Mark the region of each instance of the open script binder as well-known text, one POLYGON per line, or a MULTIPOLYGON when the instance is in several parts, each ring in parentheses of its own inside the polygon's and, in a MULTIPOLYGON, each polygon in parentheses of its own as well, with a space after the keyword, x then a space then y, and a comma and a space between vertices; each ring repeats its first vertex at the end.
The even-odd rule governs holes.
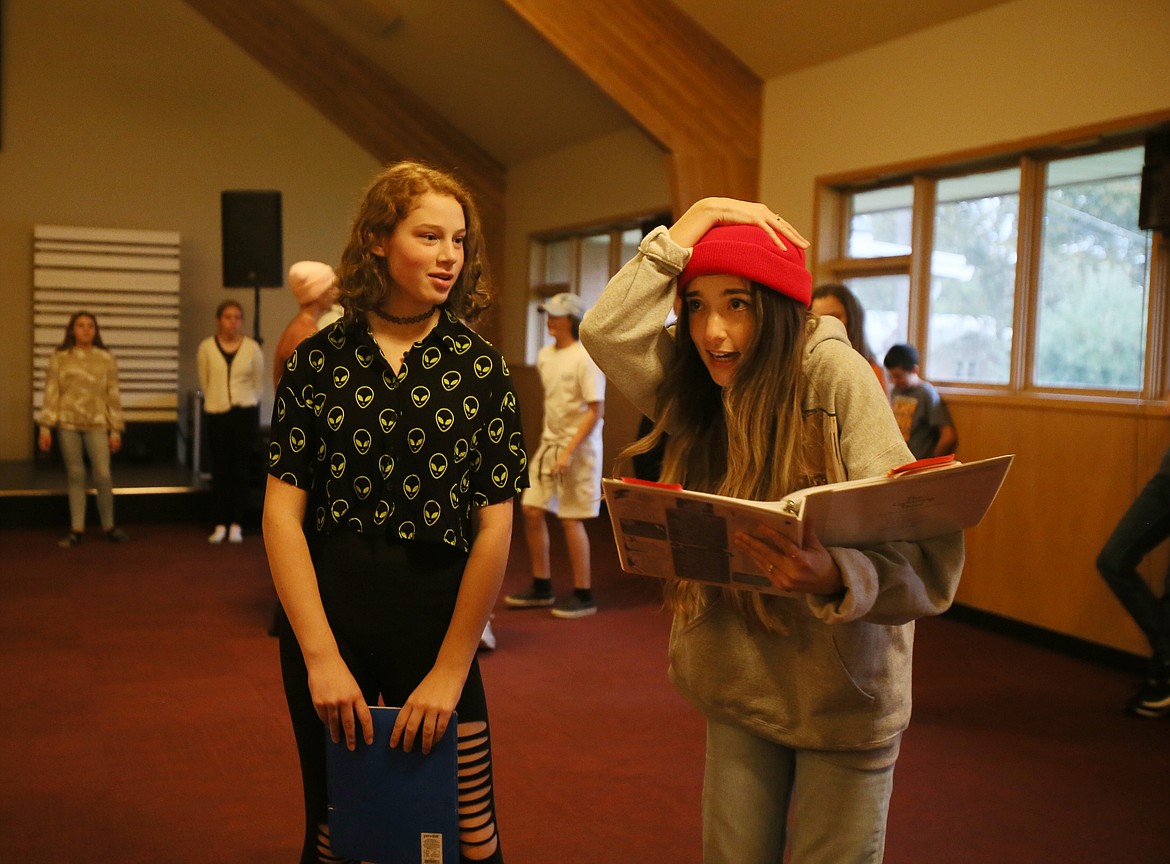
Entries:
POLYGON ((910 469, 898 474, 806 488, 775 502, 736 499, 641 481, 603 480, 603 488, 622 568, 629 573, 669 579, 678 578, 779 593, 750 557, 732 547, 731 538, 738 531, 749 532, 762 523, 802 544, 804 525, 811 523, 822 545, 860 548, 897 540, 916 541, 972 527, 980 522, 995 498, 1014 457, 1006 455, 968 463, 951 462, 929 470, 910 469))
POLYGON ((387 746, 399 709, 371 705, 370 710, 374 720, 374 744, 366 745, 360 736, 355 751, 349 751, 343 742, 334 745, 326 729, 330 841, 332 854, 378 864, 455 864, 459 861, 457 782, 457 719, 454 714, 442 739, 424 756, 419 738, 411 752, 387 746))

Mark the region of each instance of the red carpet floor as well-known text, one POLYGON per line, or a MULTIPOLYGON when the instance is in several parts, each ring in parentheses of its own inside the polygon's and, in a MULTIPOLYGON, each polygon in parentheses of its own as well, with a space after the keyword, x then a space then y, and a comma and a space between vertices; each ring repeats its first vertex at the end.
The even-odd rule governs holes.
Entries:
MULTIPOLYGON (((300 814, 299 774, 279 681, 275 641, 266 635, 274 601, 259 536, 239 546, 209 547, 199 526, 132 525, 132 542, 118 546, 93 537, 71 551, 56 548, 57 530, 0 531, 0 861, 288 864, 296 859, 300 814)), ((1085 663, 950 619, 919 623, 915 715, 897 771, 886 859, 891 864, 1032 864, 1051 861, 1161 864, 1170 861, 1170 722, 1129 719, 1118 711, 1134 684, 1131 674, 1085 663)), ((697 864, 704 722, 670 687, 664 674, 668 616, 660 611, 656 583, 619 573, 604 519, 591 524, 600 615, 574 621, 556 620, 542 610, 498 610, 493 624, 500 647, 482 660, 492 710, 499 817, 506 857, 510 863, 697 864)), ((518 531, 505 592, 526 586, 526 554, 518 531)), ((554 532, 554 557, 564 559, 554 532)))

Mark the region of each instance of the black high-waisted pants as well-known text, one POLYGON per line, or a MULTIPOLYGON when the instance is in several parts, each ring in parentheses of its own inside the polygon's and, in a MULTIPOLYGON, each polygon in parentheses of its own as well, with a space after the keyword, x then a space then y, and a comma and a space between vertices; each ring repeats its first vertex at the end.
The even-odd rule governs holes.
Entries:
POLYGON ((259 406, 233 406, 226 412, 206 415, 211 460, 213 524, 218 525, 242 524, 245 515, 250 482, 255 478, 250 475, 253 466, 251 460, 259 428, 259 406))
MULTIPOLYGON (((368 704, 400 706, 431 669, 450 622, 467 557, 465 553, 436 544, 407 542, 344 531, 311 539, 312 551, 322 601, 342 656, 352 672, 368 704)), ((459 763, 459 806, 462 862, 502 862, 495 823, 488 714, 478 660, 473 661, 458 705, 459 763)), ((303 656, 286 617, 279 624, 281 662, 285 692, 300 758, 306 815, 302 864, 332 860, 318 827, 328 822, 324 729, 312 704, 303 656)))

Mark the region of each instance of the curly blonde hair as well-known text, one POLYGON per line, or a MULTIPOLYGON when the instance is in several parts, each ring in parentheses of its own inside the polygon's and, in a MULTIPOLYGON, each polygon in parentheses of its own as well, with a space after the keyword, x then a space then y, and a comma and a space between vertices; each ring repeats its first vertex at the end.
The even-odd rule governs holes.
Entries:
POLYGON ((349 318, 361 318, 368 312, 383 305, 389 295, 390 283, 385 259, 372 252, 372 247, 391 234, 417 205, 419 199, 428 193, 450 196, 460 204, 466 220, 463 267, 444 306, 464 321, 473 321, 490 306, 493 298, 483 244, 483 234, 478 210, 468 189, 452 175, 419 162, 400 162, 387 167, 377 175, 364 197, 356 215, 338 269, 339 300, 349 318))

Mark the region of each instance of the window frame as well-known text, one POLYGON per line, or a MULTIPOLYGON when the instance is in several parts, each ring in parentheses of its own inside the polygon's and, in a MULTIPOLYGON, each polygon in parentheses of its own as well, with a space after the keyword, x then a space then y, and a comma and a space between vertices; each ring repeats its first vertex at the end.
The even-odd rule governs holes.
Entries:
POLYGON ((1137 391, 1038 386, 1031 383, 1036 359, 1036 334, 1047 167, 1054 160, 1141 146, 1149 133, 1170 123, 1170 111, 1100 127, 1072 130, 1043 138, 961 153, 922 162, 816 178, 813 259, 811 263, 815 284, 881 275, 903 275, 909 277, 908 339, 928 355, 931 270, 937 182, 945 179, 1014 167, 1021 171, 1016 276, 1012 322, 1013 332, 1007 384, 979 383, 931 378, 945 393, 1017 399, 1027 402, 1055 400, 1101 404, 1165 403, 1170 382, 1170 256, 1165 233, 1153 231, 1149 265, 1145 357, 1141 384, 1137 391), (848 252, 852 197, 855 193, 908 184, 913 188, 910 254, 878 258, 850 258, 848 252))
POLYGON ((618 217, 610 220, 532 233, 529 240, 529 269, 526 326, 526 362, 530 365, 535 363, 537 353, 548 338, 537 306, 547 298, 563 291, 581 295, 582 251, 586 239, 604 234, 608 236, 609 249, 608 278, 612 278, 628 260, 622 253, 622 235, 629 230, 640 229, 644 237, 652 227, 662 224, 670 225, 672 219, 669 208, 661 207, 650 212, 618 217), (569 241, 569 277, 567 281, 548 282, 543 279, 547 270, 547 251, 550 246, 565 241, 569 241))

